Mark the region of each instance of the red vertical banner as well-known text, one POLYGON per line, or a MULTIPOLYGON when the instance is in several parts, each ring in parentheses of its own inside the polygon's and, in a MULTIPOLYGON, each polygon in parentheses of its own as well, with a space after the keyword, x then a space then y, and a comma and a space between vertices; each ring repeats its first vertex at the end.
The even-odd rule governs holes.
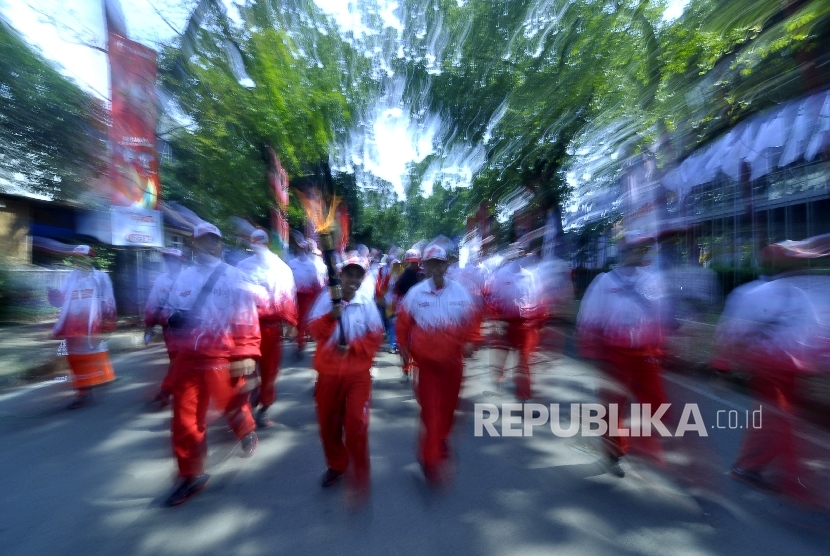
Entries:
POLYGON ((336 213, 336 218, 340 231, 340 241, 338 247, 339 252, 343 252, 348 244, 350 231, 350 219, 347 206, 345 202, 341 202, 336 213))
POLYGON ((288 177, 275 151, 268 145, 267 150, 269 158, 269 163, 268 178, 278 204, 282 210, 288 205, 288 177))
POLYGON ((289 230, 288 222, 283 213, 288 205, 289 201, 288 196, 288 192, 289 182, 287 173, 282 166, 278 156, 271 146, 266 146, 269 160, 268 180, 274 194, 278 207, 273 211, 272 226, 275 231, 279 234, 285 244, 288 242, 289 230))
POLYGON ((110 168, 109 190, 103 193, 115 205, 155 209, 160 198, 160 186, 155 134, 157 121, 156 84, 157 65, 155 51, 110 31, 108 35, 108 55, 110 67, 111 87, 110 168))
POLYGON ((287 246, 289 233, 289 227, 288 222, 283 215, 281 209, 277 208, 272 208, 272 214, 271 225, 273 230, 279 235, 283 242, 287 246))

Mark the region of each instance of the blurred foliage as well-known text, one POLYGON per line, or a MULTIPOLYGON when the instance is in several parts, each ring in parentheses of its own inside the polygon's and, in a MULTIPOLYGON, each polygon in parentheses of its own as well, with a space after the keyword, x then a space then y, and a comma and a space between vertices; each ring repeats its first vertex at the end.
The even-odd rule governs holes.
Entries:
MULTIPOLYGON (((336 148, 350 148, 349 133, 354 126, 367 126, 370 103, 403 82, 403 105, 416 125, 435 114, 442 120, 429 157, 413 165, 405 183, 406 200, 398 199, 381 179, 336 175, 325 182, 349 203, 354 240, 369 244, 405 243, 437 234, 454 235, 462 231, 464 217, 485 201, 493 212, 509 213, 525 203, 542 210, 562 208, 572 191, 571 172, 590 190, 614 184, 628 157, 663 141, 661 164, 669 163, 753 113, 828 84, 826 41, 830 32, 830 4, 822 0, 690 1, 681 18, 664 21, 665 0, 570 1, 402 0, 395 14, 403 24, 402 30, 387 25, 377 5, 369 0, 357 4, 362 24, 370 32, 341 34, 331 18, 323 14, 312 0, 253 0, 240 7, 241 23, 228 18, 219 0, 200 0, 184 35, 161 51, 161 84, 171 97, 167 112, 174 125, 164 135, 172 146, 172 159, 163 164, 165 195, 214 220, 234 213, 266 224, 274 201, 266 180, 265 145, 273 146, 293 179, 315 173, 336 148), (428 166, 438 164, 456 148, 470 149, 483 147, 485 163, 473 177, 471 190, 458 190, 437 179, 431 197, 422 196, 428 166), (579 169, 579 160, 593 158, 589 171, 579 169), (256 86, 244 85, 243 72, 256 86)), ((292 227, 299 227, 302 214, 293 200, 287 212, 292 227)))
MULTIPOLYGON (((168 110, 174 125, 167 135, 173 156, 162 165, 165 198, 180 202, 205 218, 220 222, 234 214, 266 224, 276 203, 267 180, 268 163, 266 146, 272 146, 291 177, 303 175, 328 156, 328 149, 338 133, 344 133, 350 123, 352 106, 360 89, 352 86, 350 72, 343 72, 342 60, 359 57, 350 52, 331 23, 321 17, 313 2, 281 3, 259 0, 239 8, 246 24, 240 29, 230 28, 222 6, 214 1, 201 2, 198 25, 189 24, 186 34, 160 52, 160 83, 172 98, 168 110), (254 85, 243 82, 226 47, 226 40, 238 46, 244 60, 244 69, 254 85), (307 41, 313 41, 315 61, 299 54, 310 51, 307 41), (319 20, 316 27, 298 24, 313 17, 319 20)), ((289 222, 297 215, 289 212, 289 222)))
POLYGON ((450 123, 436 143, 446 151, 454 144, 485 145, 487 162, 474 178, 474 198, 496 204, 507 203, 523 190, 532 196, 531 204, 543 209, 560 206, 571 189, 565 176, 576 158, 595 157, 586 188, 608 186, 619 176, 625 157, 647 148, 666 131, 670 132, 674 151, 671 161, 714 137, 750 114, 830 83, 826 68, 829 4, 823 0, 753 1, 691 0, 682 16, 671 22, 662 20, 666 2, 637 0, 606 2, 539 2, 470 0, 462 5, 451 0, 441 0, 434 11, 418 2, 408 2, 405 41, 416 54, 414 66, 395 69, 410 72, 409 96, 426 98, 429 109, 450 123), (439 54, 435 39, 444 48, 437 74, 428 53, 439 54), (425 18, 427 33, 415 19, 425 18))
POLYGON ((406 200, 401 199, 394 191, 391 184, 375 178, 371 186, 359 189, 359 211, 352 214, 353 227, 352 236, 354 242, 387 250, 393 245, 406 249, 421 240, 429 240, 439 235, 444 235, 451 238, 464 235, 466 221, 467 205, 472 195, 471 189, 446 187, 440 182, 433 184, 431 194, 426 196, 418 173, 428 162, 410 165, 410 184, 406 192, 406 200))
POLYGON ((661 121, 680 140, 679 155, 710 140, 749 115, 830 84, 830 76, 824 68, 830 61, 830 54, 823 46, 830 37, 830 4, 820 0, 797 0, 785 2, 774 0, 740 1, 692 0, 683 15, 661 33, 663 68, 656 109, 647 117, 646 124, 661 121))
POLYGON ((74 199, 88 184, 90 178, 101 173, 104 168, 100 154, 106 152, 106 135, 104 106, 61 74, 45 59, 21 39, 4 21, 0 19, 0 180, 7 180, 27 192, 59 199, 74 199))

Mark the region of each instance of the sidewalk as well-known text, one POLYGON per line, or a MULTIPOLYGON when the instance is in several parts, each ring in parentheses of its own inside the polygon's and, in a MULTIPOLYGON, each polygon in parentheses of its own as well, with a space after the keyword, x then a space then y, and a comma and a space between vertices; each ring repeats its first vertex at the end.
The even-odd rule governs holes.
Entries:
MULTIPOLYGON (((58 375, 68 370, 65 357, 58 357, 57 352, 61 341, 53 339, 51 333, 54 322, 0 327, 0 390, 14 387, 29 382, 58 375)), ((134 349, 143 345, 143 327, 130 326, 129 323, 119 323, 119 329, 106 339, 110 352, 115 353, 134 349)), ((160 341, 162 335, 158 333, 153 341, 160 341)))

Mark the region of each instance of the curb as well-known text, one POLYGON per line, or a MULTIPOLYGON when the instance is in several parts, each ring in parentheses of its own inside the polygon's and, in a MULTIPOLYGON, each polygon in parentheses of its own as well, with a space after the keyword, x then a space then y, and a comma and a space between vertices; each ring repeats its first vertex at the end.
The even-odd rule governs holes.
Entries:
MULTIPOLYGON (((0 390, 6 390, 28 384, 66 375, 69 371, 66 357, 54 355, 46 361, 20 370, 14 373, 0 377, 0 390)), ((143 326, 115 331, 107 340, 108 349, 110 354, 118 354, 144 347, 143 338, 143 326)), ((161 342, 161 335, 157 334, 151 344, 161 342)), ((26 325, 33 327, 45 326, 46 324, 26 325)), ((54 348, 57 349, 57 339, 54 348)), ((50 327, 52 323, 47 323, 50 327)))

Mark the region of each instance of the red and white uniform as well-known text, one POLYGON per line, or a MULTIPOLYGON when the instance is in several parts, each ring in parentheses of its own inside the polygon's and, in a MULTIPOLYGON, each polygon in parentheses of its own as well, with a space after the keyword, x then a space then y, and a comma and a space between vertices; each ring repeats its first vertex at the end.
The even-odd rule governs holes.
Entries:
POLYGON ((830 318, 830 278, 822 276, 791 275, 764 282, 756 281, 738 288, 730 294, 716 332, 716 346, 722 369, 741 368, 756 372, 825 373, 830 337, 828 330, 830 318))
MULTIPOLYGON (((145 327, 151 327, 158 325, 162 326, 162 332, 168 354, 169 361, 172 363, 176 356, 174 340, 164 318, 164 308, 167 304, 170 293, 174 283, 174 278, 167 272, 159 274, 153 284, 145 306, 145 327)), ((171 374, 169 369, 161 385, 161 390, 166 391, 170 391, 170 386, 171 374)))
POLYGON ((51 301, 62 309, 53 330, 53 337, 67 340, 67 349, 69 353, 91 353, 101 351, 99 335, 103 332, 111 331, 116 320, 116 308, 111 281, 106 273, 93 269, 88 271, 82 270, 73 270, 67 278, 57 297, 51 301))
POLYGON ((367 271, 363 281, 360 287, 360 291, 365 295, 371 298, 373 298, 376 288, 376 284, 380 268, 376 265, 373 264, 367 271))
MULTIPOLYGON (((189 357, 234 360, 260 357, 260 336, 258 320, 258 303, 262 298, 261 292, 253 287, 244 273, 228 265, 215 283, 211 292, 207 295, 198 315, 193 315, 192 321, 196 325, 174 334, 176 351, 189 357)), ((165 320, 174 311, 191 309, 202 288, 218 264, 225 264, 217 259, 207 264, 197 264, 182 270, 172 286, 165 313, 165 320)))
POLYGON ((373 299, 358 291, 350 302, 342 301, 342 316, 340 320, 348 350, 347 355, 339 352, 340 324, 330 314, 332 303, 329 291, 325 290, 317 299, 309 314, 309 330, 318 343, 313 363, 318 375, 315 394, 321 439, 328 467, 342 473, 351 470, 350 479, 355 487, 363 489, 368 487, 370 471, 368 449, 369 406, 371 395, 371 381, 370 370, 376 352, 383 339, 383 326, 373 299))
POLYGON ((587 289, 582 301, 577 321, 577 329, 581 351, 589 358, 606 359, 609 351, 619 351, 651 357, 660 355, 663 346, 666 327, 666 313, 668 305, 662 284, 656 275, 636 267, 629 267, 630 273, 617 269, 598 275, 587 289))
POLYGON ((60 291, 56 294, 50 295, 50 301, 53 305, 61 307, 60 315, 53 329, 53 338, 65 339, 69 364, 73 374, 73 383, 77 390, 109 382, 115 379, 102 334, 114 330, 117 318, 115 301, 111 282, 107 274, 95 269, 89 270, 75 270, 70 273, 60 291))
MULTIPOLYGON (((173 414, 172 429, 174 451, 181 476, 196 476, 204 472, 206 415, 210 399, 223 412, 236 436, 241 439, 255 429, 256 425, 251 414, 244 386, 244 378, 232 379, 229 372, 230 361, 260 357, 260 331, 255 289, 244 274, 236 268, 225 265, 224 271, 205 298, 200 310, 187 320, 193 325, 172 331, 177 354, 172 371, 173 414)), ((165 320, 176 310, 191 310, 197 297, 217 265, 225 263, 211 257, 208 262, 201 262, 182 270, 172 286, 165 312, 165 320)))
POLYGON ((239 262, 237 267, 252 285, 255 296, 261 336, 260 380, 261 384, 259 404, 267 408, 275 401, 276 395, 275 387, 281 359, 283 336, 283 322, 294 326, 298 324, 297 307, 294 277, 290 268, 264 245, 254 244, 255 254, 239 262))
POLYGON ((787 495, 803 498, 811 496, 798 481, 810 482, 808 469, 803 465, 803 453, 794 430, 793 406, 797 375, 826 372, 830 352, 830 278, 824 276, 786 275, 767 282, 758 281, 742 286, 731 293, 716 332, 716 366, 724 370, 738 369, 751 372, 750 388, 756 399, 764 407, 762 428, 747 428, 734 467, 760 473, 775 460, 782 469, 779 487, 787 495))
POLYGON ((464 268, 460 268, 456 262, 449 267, 445 277, 461 284, 470 295, 473 300, 478 306, 478 310, 484 310, 484 296, 486 295, 487 281, 488 274, 480 262, 471 262, 467 263, 464 268))
MULTIPOLYGON (((577 334, 580 351, 584 356, 600 360, 602 368, 621 388, 603 392, 604 402, 620 407, 618 428, 622 426, 625 413, 622 409, 630 397, 641 403, 651 403, 653 408, 667 402, 661 380, 658 359, 662 352, 668 317, 668 304, 662 284, 657 276, 638 267, 623 267, 597 276, 585 292, 577 319, 577 334)), ((605 446, 611 456, 624 456, 628 449, 626 437, 606 436, 605 446)), ((642 445, 642 449, 662 461, 662 447, 656 437, 638 438, 642 445)))
MULTIPOLYGON (((538 345, 539 331, 547 316, 547 306, 544 298, 541 281, 531 270, 523 267, 521 261, 515 260, 500 268, 495 274, 486 289, 488 293, 486 297, 488 312, 492 318, 506 323, 506 328, 503 348, 516 350, 519 356, 518 368, 514 376, 517 397, 526 401, 531 397, 530 356, 538 345)), ((499 371, 503 376, 507 353, 505 353, 505 361, 501 362, 499 371)))
POLYGON ((480 330, 480 314, 467 291, 457 282, 445 278, 443 288, 438 289, 432 279, 422 281, 412 287, 398 305, 396 329, 397 340, 402 352, 412 356, 420 369, 416 385, 416 394, 421 407, 420 462, 428 469, 433 469, 446 461, 450 455, 447 443, 452 427, 463 375, 463 358, 462 351, 465 343, 478 341, 480 330))
MULTIPOLYGON (((161 325, 164 319, 162 317, 164 308, 167 304, 169 296, 175 281, 167 271, 158 275, 149 293, 145 307, 145 326, 150 327, 157 325, 161 325)), ((165 341, 167 341, 167 329, 165 324, 165 341)))
POLYGON ((497 270, 486 289, 488 310, 493 317, 502 320, 510 320, 539 321, 547 317, 547 308, 544 303, 543 291, 541 281, 533 271, 523 267, 520 261, 513 261, 497 270))
POLYGON ((374 285, 374 296, 376 303, 380 306, 385 306, 386 302, 386 295, 390 287, 390 280, 392 276, 392 264, 388 264, 379 268, 377 274, 377 278, 374 285))
POLYGON ((300 350, 305 349, 306 338, 308 331, 308 315, 312 305, 326 284, 326 272, 324 263, 322 269, 315 262, 316 256, 302 253, 297 257, 290 260, 288 264, 293 275, 297 293, 298 317, 298 328, 297 343, 300 350))

